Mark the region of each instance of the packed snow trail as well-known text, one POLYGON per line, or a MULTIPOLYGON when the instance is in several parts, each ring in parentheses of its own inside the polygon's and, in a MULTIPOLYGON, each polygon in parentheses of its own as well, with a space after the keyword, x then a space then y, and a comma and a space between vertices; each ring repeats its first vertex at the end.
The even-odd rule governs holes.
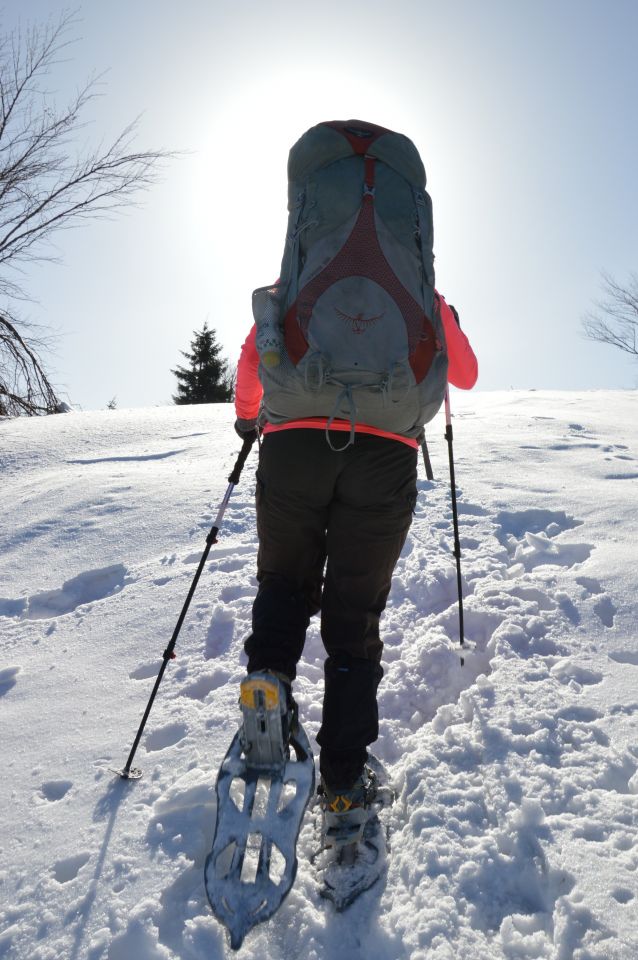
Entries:
MULTIPOLYGON (((341 916, 320 898, 310 859, 317 843, 310 816, 301 830, 296 884, 276 916, 246 937, 240 957, 333 958, 346 955, 374 960, 537 960, 635 960, 638 952, 638 661, 635 548, 638 537, 638 395, 634 392, 529 392, 452 396, 468 648, 460 666, 452 524, 442 418, 427 430, 436 480, 421 480, 415 519, 399 564, 384 623, 384 679, 380 688, 381 735, 375 749, 400 793, 390 815, 392 850, 387 878, 341 916)), ((229 406, 67 414, 40 420, 0 421, 0 465, 3 483, 0 574, 0 698, 4 752, 0 878, 0 957, 18 960, 212 960, 230 955, 223 930, 210 913, 203 888, 203 866, 213 837, 215 773, 239 723, 237 699, 255 585, 254 458, 249 460, 198 588, 136 757, 145 777, 136 784, 115 779, 110 769, 123 765, 238 452, 229 406)), ((314 619, 295 690, 306 730, 315 735, 320 721, 323 651, 314 619)))

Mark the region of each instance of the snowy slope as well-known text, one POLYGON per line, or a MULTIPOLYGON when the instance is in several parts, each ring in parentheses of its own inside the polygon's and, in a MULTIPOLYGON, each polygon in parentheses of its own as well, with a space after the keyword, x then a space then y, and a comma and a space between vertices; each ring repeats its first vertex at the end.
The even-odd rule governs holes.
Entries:
MULTIPOLYGON (((390 768, 400 793, 392 814, 392 858, 387 880, 340 917, 317 894, 309 859, 316 842, 310 820, 302 830, 297 882, 277 916, 248 936, 239 955, 248 958, 363 958, 373 960, 475 960, 520 958, 635 960, 638 954, 638 676, 636 544, 638 540, 638 393, 507 392, 453 396, 469 650, 461 667, 446 452, 440 419, 428 429, 436 481, 421 480, 416 517, 400 562, 384 623, 386 675, 380 689, 381 735, 375 751, 390 768)), ((255 543, 251 459, 230 504, 218 545, 214 546, 136 758, 145 776, 135 784, 114 778, 110 768, 123 766, 239 448, 229 406, 66 414, 41 420, 1 421, 0 696, 3 754, 0 878, 0 957, 24 960, 212 960, 230 955, 222 930, 211 916, 202 888, 203 865, 214 826, 214 775, 238 722, 236 700, 254 588, 255 543)), ((316 623, 312 624, 296 690, 302 717, 311 735, 319 725, 323 656, 316 623)))

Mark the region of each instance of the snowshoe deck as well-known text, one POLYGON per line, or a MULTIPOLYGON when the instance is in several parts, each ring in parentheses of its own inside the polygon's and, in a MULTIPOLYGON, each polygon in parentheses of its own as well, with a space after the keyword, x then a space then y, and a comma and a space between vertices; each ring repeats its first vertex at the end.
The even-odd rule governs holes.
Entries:
POLYGON ((332 901, 336 910, 340 912, 346 909, 364 892, 372 887, 387 870, 387 847, 386 832, 378 816, 374 815, 367 822, 364 828, 363 838, 360 842, 348 844, 336 849, 330 848, 321 853, 317 863, 317 867, 321 882, 319 891, 321 896, 332 901))
POLYGON ((217 781, 217 815, 213 845, 205 865, 205 887, 213 913, 227 928, 232 949, 239 949, 246 935, 254 926, 269 918, 277 910, 293 884, 297 868, 296 845, 305 810, 314 791, 315 773, 311 748, 303 728, 299 724, 290 742, 295 755, 282 765, 269 768, 247 767, 243 754, 240 733, 236 734, 221 765, 217 781))
POLYGON ((369 755, 367 762, 377 780, 377 791, 370 808, 370 816, 363 828, 363 835, 357 842, 334 845, 325 837, 325 824, 321 816, 322 847, 314 859, 320 882, 319 892, 323 898, 331 900, 338 912, 345 910, 364 892, 372 887, 386 872, 389 848, 387 827, 383 824, 378 813, 394 803, 395 793, 386 770, 376 757, 369 755))

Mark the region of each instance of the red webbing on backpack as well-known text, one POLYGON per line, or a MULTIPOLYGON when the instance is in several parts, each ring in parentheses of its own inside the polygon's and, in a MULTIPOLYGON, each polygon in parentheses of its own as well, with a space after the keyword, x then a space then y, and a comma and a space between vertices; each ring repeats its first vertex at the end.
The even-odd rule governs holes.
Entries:
POLYGON ((365 277, 380 285, 396 303, 405 321, 408 338, 409 362, 417 383, 423 380, 438 348, 434 326, 422 308, 401 283, 384 255, 377 234, 374 215, 374 159, 366 156, 366 190, 359 215, 350 236, 331 262, 299 292, 296 300, 287 311, 284 322, 286 348, 292 362, 297 365, 308 349, 307 333, 313 310, 319 298, 336 282, 351 276, 365 277))

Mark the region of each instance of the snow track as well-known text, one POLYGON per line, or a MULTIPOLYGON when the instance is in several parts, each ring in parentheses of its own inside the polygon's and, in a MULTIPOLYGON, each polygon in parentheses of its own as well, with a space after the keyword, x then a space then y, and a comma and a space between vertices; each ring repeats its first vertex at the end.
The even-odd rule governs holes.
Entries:
MULTIPOLYGON (((297 883, 276 917, 247 937, 241 957, 391 960, 538 960, 634 960, 638 953, 638 677, 635 555, 638 530, 636 394, 511 393, 453 397, 467 641, 461 667, 446 453, 439 420, 427 431, 437 481, 422 480, 414 522, 401 557, 384 622, 385 676, 380 689, 381 735, 374 751, 390 770, 400 795, 391 813, 392 853, 387 878, 341 917, 319 898, 310 860, 316 841, 310 820, 301 829, 297 883)), ((214 826, 214 775, 238 723, 237 693, 254 589, 255 536, 250 462, 231 502, 219 542, 213 549, 138 752, 145 778, 135 784, 114 778, 110 768, 123 765, 237 453, 230 408, 221 406, 95 413, 0 424, 4 464, 2 538, 0 706, 5 750, 0 878, 0 958, 15 960, 214 960, 228 955, 224 935, 206 905, 202 873, 214 826)), ((295 690, 306 729, 314 737, 320 721, 323 649, 313 621, 295 690)))

